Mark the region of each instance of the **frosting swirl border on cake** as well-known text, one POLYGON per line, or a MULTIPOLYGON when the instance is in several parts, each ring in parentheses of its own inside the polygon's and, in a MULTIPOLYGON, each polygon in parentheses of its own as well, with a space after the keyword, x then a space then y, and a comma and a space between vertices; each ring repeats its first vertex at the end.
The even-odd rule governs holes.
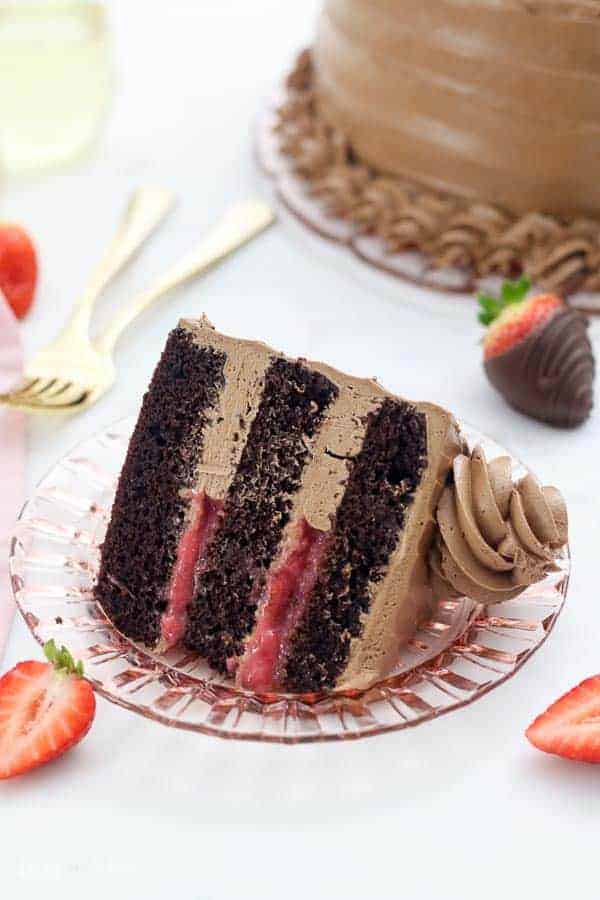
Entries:
POLYGON ((433 269, 459 269, 473 279, 467 290, 478 280, 489 276, 514 277, 524 272, 540 288, 568 295, 578 292, 591 293, 600 292, 600 221, 587 216, 565 220, 533 210, 520 216, 489 203, 472 201, 428 188, 407 179, 377 171, 362 160, 344 134, 329 124, 319 111, 314 86, 314 71, 311 50, 302 52, 287 80, 284 94, 275 105, 273 129, 278 152, 312 201, 321 207, 325 215, 345 223, 355 236, 368 235, 378 238, 390 260, 396 254, 417 249, 433 269))

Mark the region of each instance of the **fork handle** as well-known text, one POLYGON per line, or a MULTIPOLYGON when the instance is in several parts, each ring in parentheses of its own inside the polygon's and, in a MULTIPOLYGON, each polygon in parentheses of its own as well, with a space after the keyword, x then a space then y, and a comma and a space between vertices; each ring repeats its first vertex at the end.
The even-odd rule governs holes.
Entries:
POLYGON ((261 200, 251 200, 234 205, 204 238, 198 247, 185 257, 154 285, 141 293, 119 312, 101 335, 95 341, 96 348, 101 352, 109 352, 113 350, 119 338, 130 324, 153 303, 194 277, 206 271, 268 227, 275 219, 273 211, 261 200))
POLYGON ((158 187, 149 186, 140 188, 132 195, 118 230, 114 238, 100 262, 93 271, 84 291, 64 331, 87 335, 94 305, 112 279, 121 272, 174 206, 175 196, 171 191, 158 187))

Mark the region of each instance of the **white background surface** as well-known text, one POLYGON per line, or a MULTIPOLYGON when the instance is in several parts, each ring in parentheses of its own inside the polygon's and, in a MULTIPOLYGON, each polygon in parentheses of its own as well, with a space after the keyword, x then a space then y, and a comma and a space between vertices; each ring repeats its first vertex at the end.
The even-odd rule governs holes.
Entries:
MULTIPOLYGON (((29 489, 74 443, 136 409, 167 334, 180 315, 206 313, 221 330, 268 341, 290 353, 320 358, 358 374, 377 375, 385 385, 412 398, 437 401, 500 441, 566 494, 570 510, 574 576, 566 610, 547 643, 518 676, 468 708, 413 730, 354 743, 284 747, 228 742, 163 728, 99 700, 97 723, 78 750, 32 775, 0 786, 0 889, 2 896, 122 897, 259 898, 492 898, 519 895, 598 897, 597 852, 600 823, 600 776, 598 770, 546 757, 530 748, 522 734, 529 721, 564 690, 600 668, 599 524, 599 415, 574 433, 561 433, 511 413, 483 379, 473 301, 457 299, 455 316, 420 291, 377 276, 306 236, 296 223, 283 222, 212 274, 154 310, 120 347, 118 386, 94 410, 63 423, 38 421, 30 423, 29 489)), ((262 187, 251 160, 250 135, 256 111, 297 48, 310 39, 317 2, 278 0, 119 0, 112 0, 118 85, 108 127, 94 157, 67 174, 9 188, 1 201, 2 217, 25 222, 38 241, 44 273, 38 303, 24 330, 28 352, 52 336, 110 236, 131 188, 149 180, 172 186, 182 197, 176 214, 106 298, 104 313, 116 307, 189 247, 229 202, 262 187)), ((40 653, 21 621, 15 623, 4 667, 40 653)))

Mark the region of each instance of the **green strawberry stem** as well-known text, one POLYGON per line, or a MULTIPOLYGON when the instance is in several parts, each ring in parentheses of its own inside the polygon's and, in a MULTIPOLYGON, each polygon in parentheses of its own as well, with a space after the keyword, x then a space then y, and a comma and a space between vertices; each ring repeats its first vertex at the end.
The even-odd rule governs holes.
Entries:
POLYGON ((59 651, 53 638, 44 645, 43 650, 45 655, 48 660, 55 668, 58 673, 66 675, 75 675, 83 678, 84 670, 82 661, 75 662, 69 650, 63 645, 59 651))
POLYGON ((477 297, 478 303, 480 308, 478 316, 478 320, 482 325, 489 326, 503 311, 508 306, 522 302, 526 296, 531 287, 531 283, 527 277, 523 276, 518 281, 505 281, 502 287, 500 297, 494 297, 480 292, 477 297))

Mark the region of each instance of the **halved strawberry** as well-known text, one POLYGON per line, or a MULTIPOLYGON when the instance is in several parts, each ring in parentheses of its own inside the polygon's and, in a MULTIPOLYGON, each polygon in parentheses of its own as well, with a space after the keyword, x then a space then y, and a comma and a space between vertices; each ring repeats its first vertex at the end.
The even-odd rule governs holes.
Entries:
POLYGON ((64 646, 59 651, 52 640, 43 647, 49 663, 30 661, 20 663, 0 679, 0 780, 22 774, 57 757, 80 741, 88 732, 95 714, 95 697, 91 685, 83 679, 83 667, 81 662, 76 664, 64 646))
POLYGON ((36 251, 28 234, 19 225, 0 224, 0 290, 4 295, 15 314, 19 319, 24 317, 32 304, 37 283, 38 267, 36 251))
POLYGON ((486 360, 503 354, 532 334, 546 325, 557 312, 565 307, 564 301, 556 295, 546 294, 526 297, 531 285, 527 278, 523 278, 516 282, 504 282, 501 295, 498 299, 481 293, 477 296, 480 307, 479 320, 482 324, 489 326, 484 342, 484 356, 486 360))
POLYGON ((526 737, 538 749, 570 759, 592 763, 600 763, 600 674, 589 678, 563 696, 533 722, 526 732, 526 737))

